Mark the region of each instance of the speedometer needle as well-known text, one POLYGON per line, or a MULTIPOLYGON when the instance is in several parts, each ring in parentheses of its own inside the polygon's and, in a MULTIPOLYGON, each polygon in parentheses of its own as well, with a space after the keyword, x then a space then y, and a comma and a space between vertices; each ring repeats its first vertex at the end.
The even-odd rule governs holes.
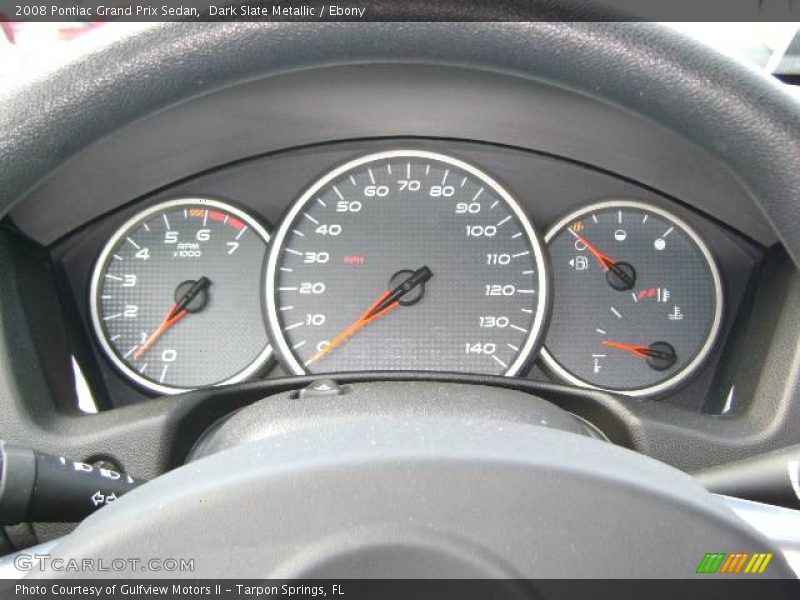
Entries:
POLYGON ((399 305, 399 300, 414 289, 428 281, 433 275, 432 271, 426 266, 422 266, 407 277, 391 290, 386 291, 353 323, 338 335, 312 357, 306 364, 317 361, 346 340, 365 326, 391 311, 399 305))
POLYGON ((187 308, 197 296, 203 292, 211 285, 211 281, 206 277, 203 276, 191 285, 175 303, 171 306, 166 315, 159 325, 133 355, 133 359, 137 360, 142 356, 170 329, 190 312, 187 308))

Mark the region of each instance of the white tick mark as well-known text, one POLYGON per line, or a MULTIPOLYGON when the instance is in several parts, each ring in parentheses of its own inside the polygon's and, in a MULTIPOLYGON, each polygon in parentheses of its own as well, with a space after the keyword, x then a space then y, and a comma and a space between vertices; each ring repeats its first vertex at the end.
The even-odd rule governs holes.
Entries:
POLYGON ((499 358, 495 355, 491 355, 494 360, 504 368, 507 368, 507 365, 499 358))

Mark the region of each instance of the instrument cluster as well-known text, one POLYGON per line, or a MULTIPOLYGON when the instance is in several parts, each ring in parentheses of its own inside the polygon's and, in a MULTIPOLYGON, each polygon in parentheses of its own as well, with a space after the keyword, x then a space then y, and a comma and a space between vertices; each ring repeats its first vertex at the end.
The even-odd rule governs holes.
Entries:
POLYGON ((426 149, 399 147, 364 153, 329 168, 295 194, 273 231, 263 215, 235 200, 204 194, 159 199, 119 224, 94 259, 87 294, 92 334, 107 363, 129 382, 151 394, 166 394, 263 377, 275 359, 287 374, 314 374, 377 370, 415 370, 513 376, 526 375, 536 363, 554 381, 635 396, 659 397, 687 381, 706 364, 722 331, 725 296, 717 257, 698 231, 678 214, 637 196, 588 198, 563 210, 558 218, 541 222, 524 190, 512 189, 487 167, 458 155, 426 149))

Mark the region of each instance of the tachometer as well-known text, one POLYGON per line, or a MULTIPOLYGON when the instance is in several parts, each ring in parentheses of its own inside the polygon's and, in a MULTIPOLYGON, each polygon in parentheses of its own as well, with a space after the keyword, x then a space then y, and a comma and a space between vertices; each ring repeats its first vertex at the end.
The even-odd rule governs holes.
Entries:
POLYGON ((245 380, 264 367, 272 354, 263 322, 260 285, 269 236, 266 230, 254 217, 226 203, 213 200, 192 198, 167 201, 147 209, 123 224, 106 245, 96 264, 92 279, 90 306, 95 332, 102 348, 114 366, 129 379, 150 390, 163 393, 176 393, 195 388, 245 380))
POLYGON ((516 375, 539 348, 549 297, 543 244, 521 206, 499 183, 475 167, 448 156, 415 150, 402 150, 369 155, 340 166, 313 184, 293 205, 275 235, 267 266, 265 287, 268 323, 280 360, 293 373, 369 370, 428 370, 516 375))
POLYGON ((577 385, 595 387, 637 396, 657 394, 678 385, 698 369, 712 348, 720 328, 723 302, 720 276, 711 252, 696 233, 682 220, 664 210, 635 201, 613 200, 588 206, 565 216, 546 233, 553 268, 554 308, 542 356, 547 367, 560 378, 577 385))

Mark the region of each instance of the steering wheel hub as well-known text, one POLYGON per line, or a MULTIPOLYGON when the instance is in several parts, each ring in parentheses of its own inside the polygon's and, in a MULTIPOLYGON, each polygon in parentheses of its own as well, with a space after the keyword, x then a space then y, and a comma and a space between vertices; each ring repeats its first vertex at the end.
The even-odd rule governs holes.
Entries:
MULTIPOLYGON (((591 437, 579 428, 569 431, 548 426, 571 415, 526 394, 484 387, 422 383, 355 386, 344 395, 297 399, 289 395, 269 398, 237 413, 201 444, 194 461, 134 491, 88 519, 53 551, 59 557, 124 556, 193 558, 204 576, 280 577, 576 577, 689 577, 705 553, 717 548, 742 548, 752 552, 768 550, 765 542, 689 476, 656 461, 591 437), (328 407, 335 412, 331 418, 318 418, 328 407)), ((771 574, 786 574, 778 559, 771 574)))

